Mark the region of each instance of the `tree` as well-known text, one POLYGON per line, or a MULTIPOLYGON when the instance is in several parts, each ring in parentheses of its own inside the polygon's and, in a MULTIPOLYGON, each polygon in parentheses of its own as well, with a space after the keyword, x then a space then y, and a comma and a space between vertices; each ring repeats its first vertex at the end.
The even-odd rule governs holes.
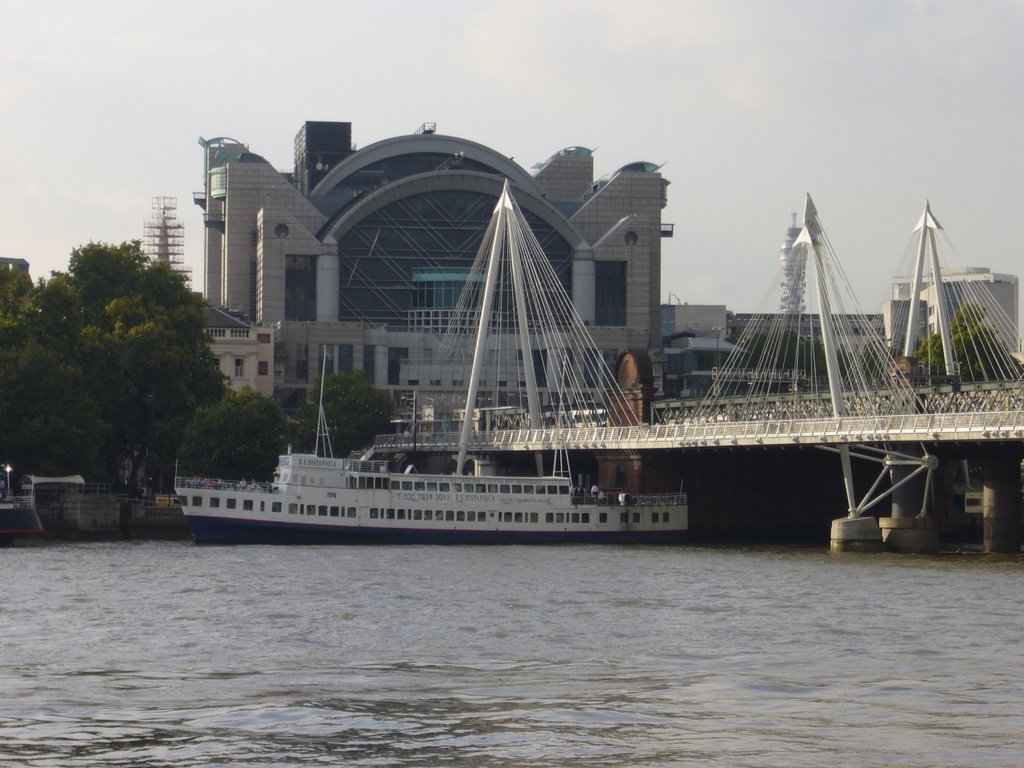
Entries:
POLYGON ((170 457, 196 409, 220 400, 225 390, 224 378, 218 371, 206 332, 202 299, 189 291, 183 277, 173 272, 167 264, 150 262, 142 252, 139 241, 115 245, 91 243, 72 252, 67 280, 80 302, 81 336, 79 346, 80 362, 103 420, 110 426, 105 447, 108 477, 114 478, 125 463, 128 467, 128 486, 135 488, 151 453, 170 457))
MULTIPOLYGON (((961 378, 974 381, 1013 380, 1021 375, 1021 366, 1002 342, 994 328, 986 321, 986 312, 984 308, 972 303, 965 303, 954 313, 949 325, 954 360, 961 378)), ((940 334, 932 334, 927 337, 920 339, 915 350, 915 356, 920 363, 929 368, 940 367, 946 363, 940 334)))
POLYGON ((249 478, 262 481, 271 480, 279 455, 286 449, 287 421, 279 403, 245 387, 239 392, 229 392, 220 402, 200 408, 195 414, 179 446, 178 455, 183 473, 231 479, 249 478))
MULTIPOLYGON (((344 455, 367 446, 372 442, 375 436, 388 430, 393 410, 392 400, 387 392, 376 389, 363 371, 330 373, 325 379, 323 404, 332 448, 335 455, 344 455)), ((300 411, 297 421, 297 444, 310 451, 314 446, 319 409, 320 390, 319 385, 309 390, 306 403, 300 411)))
POLYGON ((2 458, 21 470, 43 475, 94 474, 102 470, 101 459, 106 430, 82 373, 75 362, 31 339, 24 347, 5 349, 0 361, 0 438, 2 442, 2 458))

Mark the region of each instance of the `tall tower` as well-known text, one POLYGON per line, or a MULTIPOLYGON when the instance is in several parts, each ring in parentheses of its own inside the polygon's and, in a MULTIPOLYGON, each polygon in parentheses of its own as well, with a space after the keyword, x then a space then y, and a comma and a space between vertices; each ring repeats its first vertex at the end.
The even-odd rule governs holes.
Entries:
POLYGON ((787 229, 785 239, 780 247, 779 258, 781 269, 781 295, 779 309, 780 313, 800 314, 804 312, 805 271, 806 263, 805 250, 801 249, 795 256, 792 252, 794 243, 801 231, 796 222, 797 214, 793 212, 791 226, 787 229))
POLYGON ((153 197, 152 202, 152 212, 150 220, 144 224, 143 252, 152 260, 169 264, 174 272, 184 275, 186 280, 190 280, 190 270, 183 262, 184 246, 184 224, 177 219, 177 199, 173 197, 153 197))

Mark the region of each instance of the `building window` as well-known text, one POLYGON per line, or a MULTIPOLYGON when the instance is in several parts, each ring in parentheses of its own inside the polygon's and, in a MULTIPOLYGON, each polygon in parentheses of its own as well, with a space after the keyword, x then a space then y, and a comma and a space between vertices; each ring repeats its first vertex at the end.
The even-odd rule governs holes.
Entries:
POLYGON ((316 256, 304 256, 286 255, 285 260, 285 319, 291 321, 316 321, 316 256))
POLYGON ((258 361, 258 375, 265 376, 269 374, 269 365, 268 361, 258 361))
POLYGON ((626 261, 596 261, 595 266, 595 321, 598 326, 626 326, 626 261))
POLYGON ((234 358, 234 378, 240 378, 244 377, 244 358, 234 358))

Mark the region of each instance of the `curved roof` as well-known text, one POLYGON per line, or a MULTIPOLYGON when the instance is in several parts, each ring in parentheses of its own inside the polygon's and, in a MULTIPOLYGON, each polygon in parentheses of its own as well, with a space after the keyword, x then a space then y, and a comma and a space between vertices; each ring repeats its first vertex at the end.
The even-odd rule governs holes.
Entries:
MULTIPOLYGON (((339 242, 344 235, 366 217, 389 204, 408 197, 438 191, 456 191, 463 190, 490 195, 497 199, 501 193, 504 181, 501 176, 471 171, 448 171, 441 173, 432 172, 402 178, 378 190, 362 196, 326 223, 321 229, 318 235, 321 240, 331 235, 339 242)), ((548 201, 534 192, 536 186, 531 182, 528 189, 523 189, 513 183, 513 196, 521 208, 534 214, 550 226, 575 249, 585 246, 586 241, 576 228, 548 201)))
POLYGON ((461 138, 436 134, 414 134, 387 139, 368 146, 350 155, 329 171, 311 192, 312 195, 326 195, 347 176, 382 160, 406 154, 435 153, 454 155, 461 152, 465 157, 491 168, 510 179, 513 184, 540 196, 542 192, 530 174, 511 159, 483 145, 461 138))

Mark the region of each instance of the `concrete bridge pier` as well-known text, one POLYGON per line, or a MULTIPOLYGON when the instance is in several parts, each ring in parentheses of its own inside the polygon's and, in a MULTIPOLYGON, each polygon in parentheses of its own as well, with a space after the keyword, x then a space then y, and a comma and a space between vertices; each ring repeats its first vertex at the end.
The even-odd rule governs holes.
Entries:
POLYGON ((1020 505, 1021 483, 1021 457, 1019 451, 993 447, 983 454, 983 494, 982 498, 983 520, 983 539, 984 551, 988 553, 1019 553, 1021 545, 1021 524, 1020 505))
MULTIPOLYGON (((935 516, 924 516, 921 511, 925 509, 926 474, 922 473, 894 490, 891 496, 891 516, 878 519, 885 551, 922 554, 932 554, 938 552, 940 541, 940 524, 935 516)), ((890 478, 893 486, 906 479, 917 467, 898 464, 890 467, 890 478)), ((939 463, 932 457, 928 457, 933 470, 939 463)), ((916 454, 923 456, 923 452, 916 450, 916 454)))

